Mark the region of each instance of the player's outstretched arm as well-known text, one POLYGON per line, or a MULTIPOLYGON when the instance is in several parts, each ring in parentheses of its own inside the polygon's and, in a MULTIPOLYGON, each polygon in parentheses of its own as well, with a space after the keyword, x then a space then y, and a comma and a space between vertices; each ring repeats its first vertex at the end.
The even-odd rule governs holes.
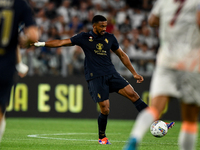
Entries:
POLYGON ((137 83, 140 83, 144 81, 143 77, 141 75, 137 74, 137 73, 132 65, 130 60, 127 54, 120 48, 118 50, 114 51, 117 56, 119 57, 122 62, 129 70, 133 75, 133 76, 137 81, 137 83))
POLYGON ((37 42, 33 44, 34 46, 39 47, 44 47, 42 46, 49 47, 55 47, 68 46, 72 46, 72 43, 70 39, 64 39, 62 40, 53 40, 45 42, 37 42))

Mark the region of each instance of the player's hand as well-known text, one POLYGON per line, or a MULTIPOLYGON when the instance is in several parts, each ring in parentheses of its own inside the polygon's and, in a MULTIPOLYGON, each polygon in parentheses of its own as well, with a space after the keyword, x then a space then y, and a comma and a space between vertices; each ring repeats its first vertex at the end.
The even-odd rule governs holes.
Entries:
POLYGON ((26 76, 28 72, 29 68, 29 67, 21 62, 17 64, 16 65, 16 70, 18 71, 18 75, 22 78, 26 76))
POLYGON ((141 83, 145 80, 144 79, 141 75, 137 74, 133 76, 137 81, 137 83, 141 83))
POLYGON ((31 44, 37 47, 41 47, 45 46, 45 42, 35 42, 37 43, 33 43, 31 44))

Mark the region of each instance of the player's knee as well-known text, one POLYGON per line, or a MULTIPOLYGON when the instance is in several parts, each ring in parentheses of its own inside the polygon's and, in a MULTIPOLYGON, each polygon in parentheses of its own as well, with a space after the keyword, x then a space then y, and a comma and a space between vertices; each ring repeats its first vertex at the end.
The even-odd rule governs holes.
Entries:
POLYGON ((108 109, 110 108, 106 107, 102 109, 101 108, 101 113, 105 115, 108 115, 110 110, 108 109))
POLYGON ((128 95, 130 100, 134 102, 138 100, 140 97, 137 93, 133 91, 134 92, 130 92, 128 95))

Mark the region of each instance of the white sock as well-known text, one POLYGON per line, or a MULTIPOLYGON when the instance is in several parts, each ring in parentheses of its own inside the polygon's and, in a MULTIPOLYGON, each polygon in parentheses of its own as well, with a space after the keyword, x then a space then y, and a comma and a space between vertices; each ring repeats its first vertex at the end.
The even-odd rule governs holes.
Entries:
POLYGON ((3 136, 5 129, 6 125, 5 116, 3 116, 1 121, 0 124, 0 143, 1 141, 1 140, 3 136))
POLYGON ((138 142, 140 142, 147 131, 148 130, 150 129, 150 126, 155 119, 154 115, 149 111, 146 109, 140 113, 136 119, 136 122, 133 127, 131 133, 130 137, 132 137, 133 139, 133 137, 137 139, 138 142))
POLYGON ((195 150, 195 146, 197 137, 197 134, 195 133, 190 133, 185 131, 181 131, 179 135, 179 141, 178 139, 179 145, 180 150, 195 150))

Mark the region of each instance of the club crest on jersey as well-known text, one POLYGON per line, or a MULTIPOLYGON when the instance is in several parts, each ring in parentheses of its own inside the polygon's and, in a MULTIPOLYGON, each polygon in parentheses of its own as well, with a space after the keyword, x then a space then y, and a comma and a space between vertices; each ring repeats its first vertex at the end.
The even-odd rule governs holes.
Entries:
POLYGON ((104 44, 98 43, 96 46, 96 47, 98 50, 102 50, 104 46, 102 45, 104 44))
POLYGON ((91 35, 89 38, 90 43, 91 42, 93 41, 93 37, 91 35))
POLYGON ((108 45, 108 40, 109 39, 105 38, 105 41, 108 45))

